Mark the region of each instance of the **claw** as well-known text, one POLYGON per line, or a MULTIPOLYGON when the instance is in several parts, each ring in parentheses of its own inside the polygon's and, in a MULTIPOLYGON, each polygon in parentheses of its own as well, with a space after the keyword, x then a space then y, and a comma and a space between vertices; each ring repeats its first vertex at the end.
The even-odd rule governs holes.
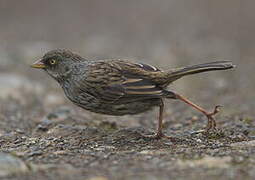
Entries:
POLYGON ((221 105, 217 105, 216 107, 215 105, 214 111, 205 115, 208 117, 211 117, 218 113, 223 106, 221 105))
POLYGON ((224 107, 221 105, 217 105, 216 107, 215 105, 214 111, 210 113, 206 114, 206 115, 208 119, 208 124, 207 122, 206 132, 207 132, 212 129, 216 130, 216 122, 213 116, 217 114, 220 110, 221 107, 224 107))
POLYGON ((223 106, 222 105, 219 105, 215 106, 215 108, 213 114, 217 114, 221 109, 223 106))

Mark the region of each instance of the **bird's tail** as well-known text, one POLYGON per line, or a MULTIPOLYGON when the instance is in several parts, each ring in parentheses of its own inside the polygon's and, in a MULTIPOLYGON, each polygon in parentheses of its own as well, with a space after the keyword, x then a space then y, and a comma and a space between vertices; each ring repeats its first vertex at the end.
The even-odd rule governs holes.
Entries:
POLYGON ((213 62, 201 64, 190 66, 188 66, 180 68, 175 69, 168 72, 168 79, 169 83, 170 83, 184 76, 194 74, 203 72, 219 70, 223 70, 230 69, 235 67, 235 65, 233 65, 231 61, 216 61, 218 62, 213 62))

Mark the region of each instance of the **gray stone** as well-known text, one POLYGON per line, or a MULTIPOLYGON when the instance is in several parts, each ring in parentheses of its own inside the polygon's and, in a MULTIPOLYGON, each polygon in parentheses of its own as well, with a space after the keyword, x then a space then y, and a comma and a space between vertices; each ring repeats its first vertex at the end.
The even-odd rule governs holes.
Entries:
POLYGON ((4 153, 0 153, 0 177, 4 177, 6 176, 15 174, 24 173, 28 172, 30 169, 29 165, 27 164, 17 157, 14 156, 10 154, 4 153))

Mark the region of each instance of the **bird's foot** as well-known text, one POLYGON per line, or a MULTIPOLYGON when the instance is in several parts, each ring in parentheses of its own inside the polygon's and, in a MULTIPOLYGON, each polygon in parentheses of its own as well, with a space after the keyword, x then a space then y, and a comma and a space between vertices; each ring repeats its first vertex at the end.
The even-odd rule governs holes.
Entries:
POLYGON ((220 105, 216 105, 218 106, 215 106, 214 111, 210 113, 207 113, 205 114, 207 118, 208 119, 207 124, 205 131, 205 132, 209 132, 211 130, 217 130, 216 127, 216 122, 214 116, 219 112, 221 107, 224 107, 220 105))
POLYGON ((213 112, 208 112, 210 113, 206 112, 204 114, 206 115, 207 119, 208 119, 206 128, 204 129, 192 132, 191 134, 198 134, 200 133, 207 134, 211 131, 217 131, 216 125, 217 125, 214 117, 220 110, 221 106, 222 107, 224 106, 219 105, 215 106, 215 107, 213 112))

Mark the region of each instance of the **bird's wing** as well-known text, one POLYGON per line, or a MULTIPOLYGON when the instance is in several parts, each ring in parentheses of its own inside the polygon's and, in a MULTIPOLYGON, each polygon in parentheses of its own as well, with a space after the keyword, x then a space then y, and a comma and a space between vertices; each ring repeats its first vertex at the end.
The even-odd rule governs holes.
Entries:
POLYGON ((149 65, 140 63, 133 63, 128 61, 112 60, 108 61, 97 61, 89 65, 87 69, 85 77, 82 82, 85 85, 82 87, 89 87, 90 91, 89 93, 106 102, 117 102, 115 101, 128 102, 151 98, 159 98, 163 92, 163 88, 157 83, 152 78, 161 72, 159 69, 149 65))

